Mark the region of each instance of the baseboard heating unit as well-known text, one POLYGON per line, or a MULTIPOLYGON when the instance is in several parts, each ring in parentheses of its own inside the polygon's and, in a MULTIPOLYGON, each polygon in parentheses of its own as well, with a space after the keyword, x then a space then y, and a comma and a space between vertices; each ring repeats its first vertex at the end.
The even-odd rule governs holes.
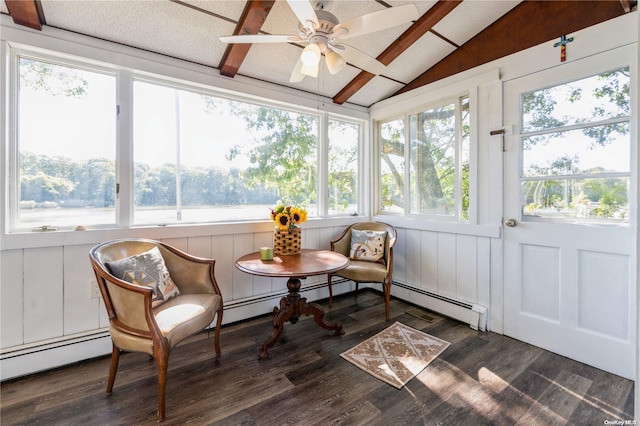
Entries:
MULTIPOLYGON (((487 317, 488 311, 486 307, 478 304, 472 304, 431 292, 427 290, 399 282, 393 281, 392 290, 392 295, 394 286, 401 288, 409 292, 409 299, 407 301, 431 310, 438 313, 469 324, 472 329, 480 331, 486 331, 487 327, 487 317)), ((405 297, 398 297, 404 300, 405 297)))

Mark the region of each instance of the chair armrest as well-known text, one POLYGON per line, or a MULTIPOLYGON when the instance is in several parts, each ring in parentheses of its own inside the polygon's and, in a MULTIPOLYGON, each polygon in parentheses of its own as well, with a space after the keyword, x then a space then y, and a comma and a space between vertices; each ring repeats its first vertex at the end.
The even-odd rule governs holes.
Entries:
POLYGON ((173 281, 183 294, 194 294, 211 293, 220 295, 220 291, 214 276, 215 260, 197 257, 181 251, 167 245, 163 244, 158 247, 160 247, 165 263, 173 281))
POLYGON ((349 257, 350 253, 351 233, 351 227, 349 227, 338 237, 330 242, 330 246, 332 251, 337 252, 349 257))
POLYGON ((109 312, 111 324, 125 332, 143 337, 149 337, 151 328, 157 328, 155 321, 151 302, 153 295, 153 290, 148 287, 132 284, 109 275, 95 274, 104 280, 101 284, 105 285, 109 295, 110 307, 111 312, 109 312))

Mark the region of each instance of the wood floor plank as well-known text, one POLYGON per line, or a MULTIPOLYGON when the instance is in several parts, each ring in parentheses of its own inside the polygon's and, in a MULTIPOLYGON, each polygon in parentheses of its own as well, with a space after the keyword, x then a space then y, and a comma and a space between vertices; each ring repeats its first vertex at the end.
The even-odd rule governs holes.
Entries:
MULTIPOLYGON (((335 297, 331 310, 323 300, 326 320, 342 322, 345 333, 342 337, 316 326, 312 317, 304 317, 296 324, 286 324, 281 339, 271 348, 267 360, 257 360, 258 347, 272 332, 272 316, 267 315, 223 327, 221 334, 222 359, 216 363, 212 335, 204 332, 188 339, 171 352, 167 388, 167 425, 326 425, 330 424, 369 425, 421 424, 430 425, 504 425, 548 423, 553 424, 604 424, 604 420, 633 419, 634 387, 633 382, 513 339, 492 333, 474 331, 467 325, 432 312, 428 322, 406 312, 417 307, 394 298, 391 302, 391 320, 385 321, 383 296, 375 290, 362 290, 357 293, 335 297), (383 330, 397 321, 450 342, 450 346, 425 369, 400 390, 371 376, 340 357, 341 353, 383 330)), ((154 361, 144 354, 122 354, 113 392, 109 397, 105 392, 110 358, 103 357, 18 379, 3 382, 0 387, 0 421, 1 425, 156 425, 157 375, 154 361)))
POLYGON ((520 419, 517 424, 521 425, 542 424, 540 423, 553 424, 566 424, 586 392, 591 385, 592 381, 582 376, 565 371, 561 371, 554 379, 549 382, 549 385, 540 397, 520 419))

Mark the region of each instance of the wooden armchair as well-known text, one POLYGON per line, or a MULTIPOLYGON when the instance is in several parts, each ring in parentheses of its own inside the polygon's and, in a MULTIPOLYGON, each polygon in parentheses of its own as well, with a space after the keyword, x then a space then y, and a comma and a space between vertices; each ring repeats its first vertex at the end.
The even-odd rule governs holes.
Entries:
POLYGON ((351 259, 349 266, 342 270, 328 275, 329 299, 329 307, 332 303, 332 277, 336 275, 356 282, 356 291, 358 291, 358 283, 381 283, 383 286, 385 301, 386 321, 390 318, 389 308, 393 266, 393 250, 397 237, 397 233, 394 227, 388 224, 380 222, 360 222, 347 227, 342 234, 331 242, 331 250, 343 254, 351 259), (353 230, 380 232, 386 233, 384 239, 376 250, 381 251, 379 261, 372 258, 365 260, 359 260, 356 252, 359 248, 353 244, 352 235, 353 230))
POLYGON ((110 331, 113 347, 106 392, 111 394, 118 365, 120 351, 149 353, 156 361, 158 373, 158 421, 165 420, 165 395, 169 353, 180 341, 203 330, 210 325, 216 315, 215 336, 216 361, 220 356, 219 336, 222 322, 223 303, 219 288, 214 277, 214 260, 194 257, 161 242, 149 240, 132 239, 105 242, 90 249, 90 258, 110 321, 110 331))

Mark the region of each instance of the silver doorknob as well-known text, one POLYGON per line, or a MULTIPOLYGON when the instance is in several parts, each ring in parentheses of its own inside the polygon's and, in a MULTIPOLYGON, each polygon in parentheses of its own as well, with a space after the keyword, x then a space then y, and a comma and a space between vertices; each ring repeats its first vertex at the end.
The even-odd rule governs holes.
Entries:
POLYGON ((516 220, 512 218, 510 218, 505 221, 505 225, 508 227, 515 227, 516 225, 516 220))

